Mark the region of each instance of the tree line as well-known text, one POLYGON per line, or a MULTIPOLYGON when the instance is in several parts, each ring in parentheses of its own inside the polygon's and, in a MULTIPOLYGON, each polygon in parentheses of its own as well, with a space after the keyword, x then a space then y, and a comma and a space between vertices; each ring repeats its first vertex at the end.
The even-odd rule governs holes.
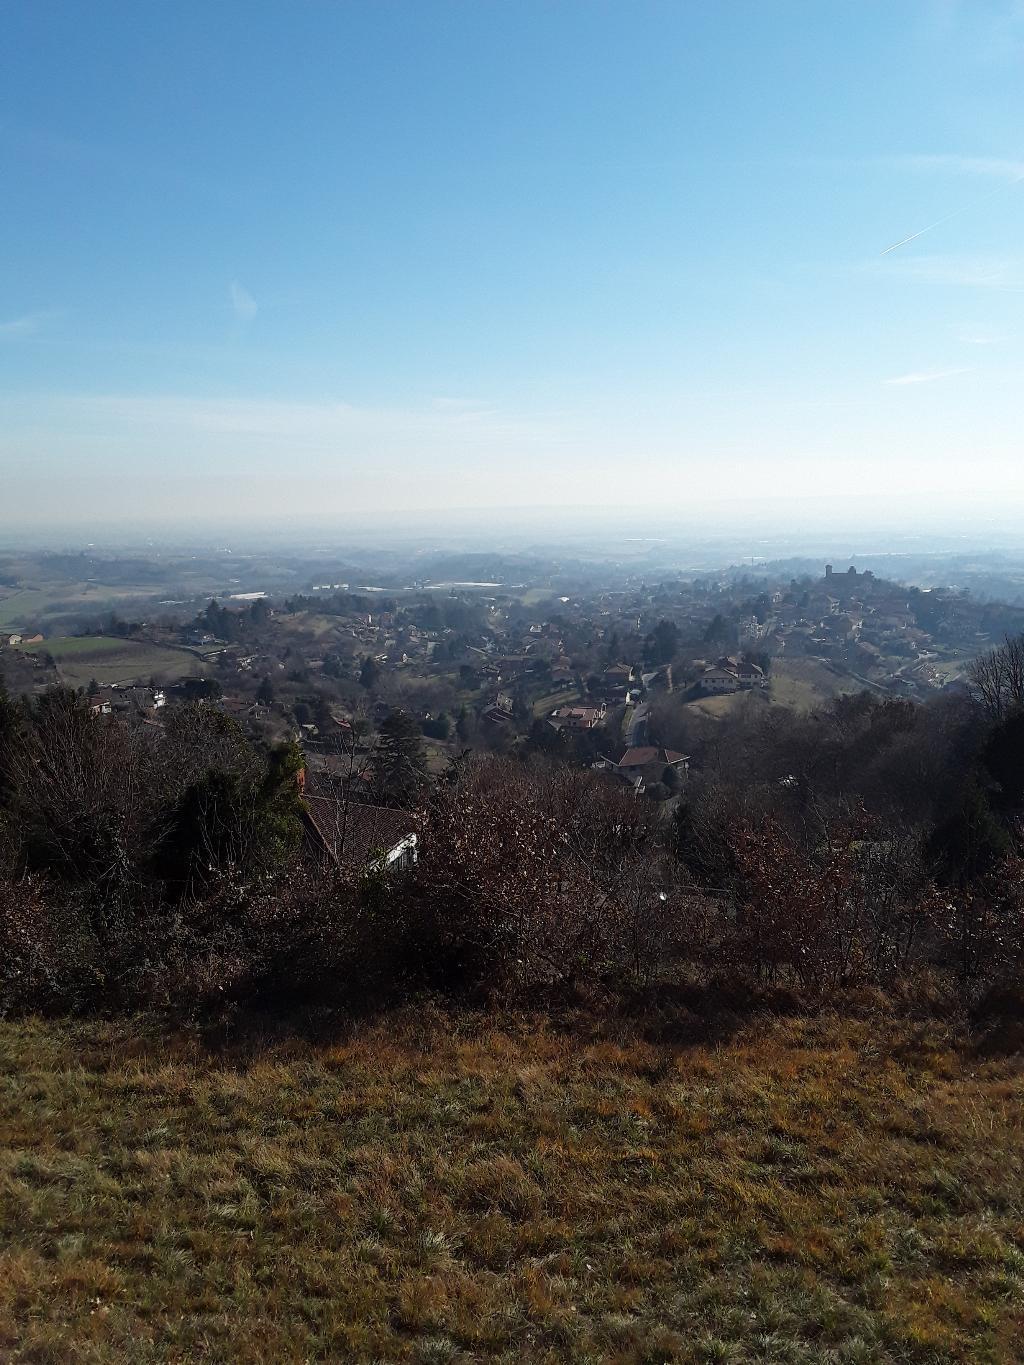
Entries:
POLYGON ((782 997, 804 1005, 838 1004, 868 990, 965 1011, 996 999, 1017 999, 1024 953, 1024 703, 1013 693, 1018 642, 1010 641, 1001 657, 978 660, 974 697, 943 697, 924 705, 863 695, 837 699, 808 716, 761 708, 713 727, 671 815, 600 773, 566 763, 530 745, 517 756, 460 755, 442 773, 427 774, 417 725, 398 711, 384 723, 372 796, 408 810, 418 829, 419 861, 398 875, 314 857, 304 836, 301 752, 292 744, 262 747, 208 702, 173 707, 160 727, 133 728, 91 713, 76 695, 56 688, 27 703, 0 697, 0 1010, 207 1009, 231 1001, 382 1003, 423 989, 534 1006, 576 999, 721 1002, 782 997))

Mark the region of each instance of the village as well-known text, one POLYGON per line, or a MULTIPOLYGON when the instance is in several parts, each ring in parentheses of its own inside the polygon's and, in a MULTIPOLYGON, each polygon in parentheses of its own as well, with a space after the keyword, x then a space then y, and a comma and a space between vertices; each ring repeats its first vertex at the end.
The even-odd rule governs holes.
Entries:
POLYGON ((861 570, 826 567, 821 575, 782 582, 741 572, 562 592, 541 585, 453 584, 442 589, 370 590, 344 584, 316 584, 291 596, 207 604, 190 616, 164 615, 55 641, 30 628, 0 636, 0 662, 10 690, 35 694, 60 681, 78 688, 92 713, 133 725, 160 726, 176 705, 200 700, 230 716, 255 740, 296 740, 305 755, 311 797, 317 782, 357 803, 385 804, 375 773, 383 726, 400 714, 415 734, 425 773, 437 775, 466 751, 544 755, 599 772, 671 811, 686 783, 692 754, 723 717, 781 706, 806 711, 855 691, 917 700, 966 689, 971 659, 1022 623, 1021 609, 980 603, 963 591, 906 587, 861 570), (136 657, 148 670, 131 672, 136 657))

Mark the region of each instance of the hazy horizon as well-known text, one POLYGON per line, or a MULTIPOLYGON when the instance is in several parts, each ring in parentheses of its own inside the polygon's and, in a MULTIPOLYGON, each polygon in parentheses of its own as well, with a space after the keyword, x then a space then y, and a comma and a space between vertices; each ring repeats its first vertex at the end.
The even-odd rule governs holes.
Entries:
POLYGON ((206 5, 190 0, 166 9, 105 1, 92 6, 6 6, 0 145, 7 204, 0 228, 6 279, 0 295, 0 533, 89 534, 92 526, 391 527, 440 514, 459 520, 632 517, 800 518, 853 523, 867 505, 873 526, 954 526, 964 516, 977 536, 1024 513, 1019 397, 1024 384, 1024 147, 1024 9, 1018 0, 911 0, 906 3, 550 4, 206 5))
POLYGON ((858 561, 873 556, 983 554, 1024 555, 1024 522, 1014 507, 996 507, 971 499, 939 501, 912 509, 898 502, 880 508, 877 498, 723 500, 685 507, 520 507, 392 511, 388 516, 331 514, 231 520, 211 514, 186 518, 79 519, 37 525, 0 520, 0 549, 57 552, 90 549, 120 551, 222 550, 249 553, 265 550, 335 554, 350 548, 387 553, 430 552, 559 553, 611 558, 624 549, 651 547, 678 559, 680 567, 718 567, 753 555, 767 560, 797 557, 858 561))

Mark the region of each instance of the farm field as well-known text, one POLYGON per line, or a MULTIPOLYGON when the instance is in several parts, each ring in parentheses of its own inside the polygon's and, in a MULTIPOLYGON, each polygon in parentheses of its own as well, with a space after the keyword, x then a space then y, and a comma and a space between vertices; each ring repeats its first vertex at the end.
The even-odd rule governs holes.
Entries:
POLYGON ((46 585, 15 589, 0 589, 0 628, 35 628, 49 620, 73 613, 94 613, 98 616, 109 611, 117 604, 135 603, 143 604, 163 595, 164 590, 150 585, 107 585, 96 583, 59 581, 46 585))
POLYGON ((15 1362, 230 1361, 248 1365, 306 1361, 590 1363, 788 1362, 794 1365, 926 1365, 1019 1360, 1024 1292, 1024 1082, 1018 1055, 983 1057, 936 1027, 888 1020, 760 1019, 714 1044, 647 1041, 627 1023, 555 1027, 541 1018, 462 1016, 425 1007, 304 1040, 281 1033, 216 1051, 140 1019, 122 1023, 0 1022, 0 1356, 15 1362))
POLYGON ((143 642, 98 636, 94 637, 55 637, 34 645, 22 647, 25 653, 49 654, 53 657, 61 681, 75 688, 88 686, 91 680, 107 684, 146 681, 152 676, 160 682, 171 682, 187 676, 202 676, 206 670, 200 661, 188 653, 143 642))

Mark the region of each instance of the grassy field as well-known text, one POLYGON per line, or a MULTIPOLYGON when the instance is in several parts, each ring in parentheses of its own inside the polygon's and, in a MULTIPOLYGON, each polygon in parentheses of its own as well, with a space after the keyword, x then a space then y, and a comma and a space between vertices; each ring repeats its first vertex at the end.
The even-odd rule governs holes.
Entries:
MULTIPOLYGON (((54 592, 46 589, 0 589, 0 629, 28 627, 33 625, 46 614, 46 610, 55 598, 54 592)), ((69 594, 77 591, 77 587, 68 587, 69 594)))
POLYGON ((580 691, 574 687, 543 696, 533 704, 533 713, 535 717, 548 717, 552 711, 560 707, 580 704, 582 700, 580 691))
POLYGON ((310 612, 300 612, 287 615, 282 613, 277 618, 276 629, 307 643, 312 639, 318 643, 334 641, 345 632, 339 617, 310 612))
POLYGON ((560 590, 547 587, 533 587, 527 589, 519 595, 522 606, 536 606, 542 603, 557 600, 560 590))
POLYGON ((412 1013, 313 1044, 295 1041, 211 1055, 194 1041, 115 1024, 0 1023, 0 1359, 40 1362, 153 1361, 684 1362, 1007 1362, 1019 1359, 1024 1332, 1024 1083, 1020 1057, 983 1059, 922 1028, 838 1020, 761 1022, 714 1046, 645 1042, 629 1032, 562 1033, 540 1020, 475 1021, 457 1016, 412 1013))
POLYGON ((113 637, 89 636, 85 637, 53 637, 35 645, 23 647, 25 652, 48 653, 53 657, 61 680, 74 687, 85 687, 93 679, 100 683, 146 681, 152 676, 163 682, 169 682, 187 676, 201 675, 205 667, 194 657, 186 652, 169 649, 156 645, 113 637))
POLYGON ((699 713, 718 719, 729 716, 740 710, 746 709, 763 702, 763 695, 746 690, 737 693, 699 697, 693 701, 686 703, 687 708, 699 713))
POLYGON ((53 583, 18 589, 0 589, 0 628, 37 628, 52 616, 71 611, 100 614, 118 603, 130 601, 140 604, 160 596, 163 590, 149 585, 110 585, 60 580, 53 583))
POLYGON ((776 659, 772 664, 770 692, 772 701, 796 710, 810 711, 836 696, 862 690, 862 685, 854 679, 833 673, 825 664, 813 659, 776 659))

